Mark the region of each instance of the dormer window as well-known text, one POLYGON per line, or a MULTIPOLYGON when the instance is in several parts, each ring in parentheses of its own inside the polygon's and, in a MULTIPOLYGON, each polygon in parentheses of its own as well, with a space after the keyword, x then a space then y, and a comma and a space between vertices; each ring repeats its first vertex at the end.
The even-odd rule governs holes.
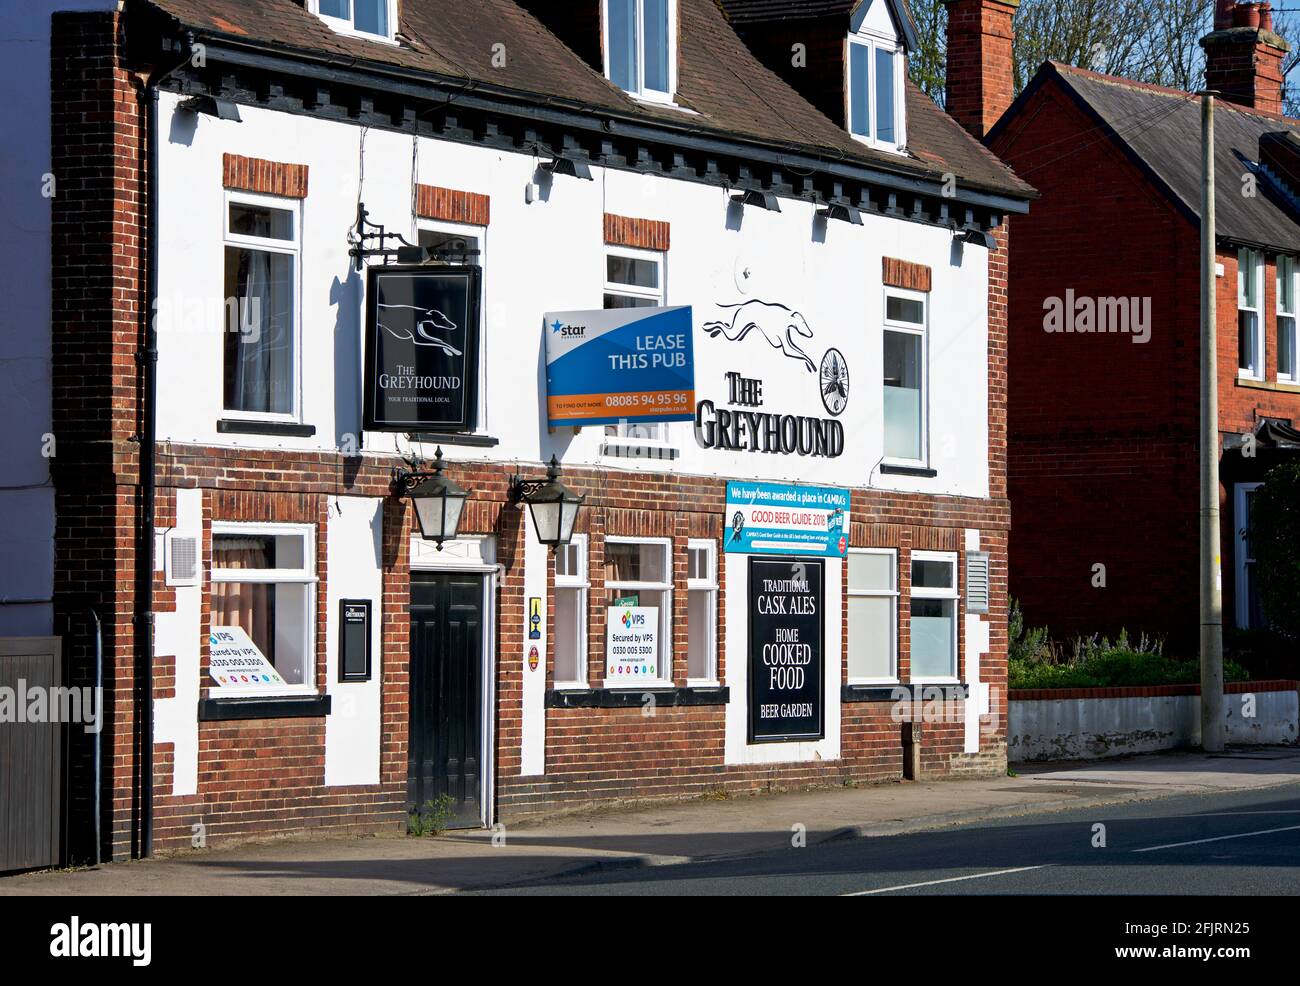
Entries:
POLYGON ((846 113, 847 129, 854 138, 871 146, 892 151, 900 151, 905 145, 905 98, 907 50, 916 43, 915 27, 904 5, 888 0, 861 0, 852 15, 846 45, 846 113))
POLYGON ((309 8, 337 32, 375 40, 394 42, 397 25, 397 0, 309 0, 309 8))
POLYGON ((675 92, 676 76, 676 0, 604 0, 604 31, 605 75, 615 84, 634 97, 654 102, 671 103, 675 92))

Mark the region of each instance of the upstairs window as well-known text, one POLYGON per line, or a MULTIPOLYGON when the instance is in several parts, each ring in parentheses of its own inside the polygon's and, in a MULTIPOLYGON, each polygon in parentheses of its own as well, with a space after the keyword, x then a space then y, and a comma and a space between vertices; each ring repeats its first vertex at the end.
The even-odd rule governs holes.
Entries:
POLYGON ((926 309, 928 296, 923 293, 890 288, 886 290, 883 341, 883 370, 884 450, 887 461, 900 464, 924 465, 928 455, 928 437, 926 385, 927 333, 926 309))
POLYGON ((1277 313, 1276 317, 1277 335, 1277 377, 1281 382, 1300 382, 1300 374, 1297 369, 1297 343, 1296 298, 1297 264, 1295 256, 1278 256, 1277 261, 1277 313))
POLYGON ((334 31, 380 40, 393 41, 397 24, 396 0, 309 0, 310 9, 324 20, 334 31))
POLYGON ((1263 276, 1263 258, 1259 251, 1243 248, 1238 254, 1238 316, 1239 332, 1238 345, 1239 355, 1238 364, 1240 377, 1258 380, 1264 379, 1262 300, 1263 276))
MULTIPOLYGON (((662 306, 666 303, 663 272, 665 255, 661 252, 628 248, 609 248, 606 253, 603 304, 604 309, 618 309, 662 306)), ((660 422, 645 422, 625 419, 618 424, 606 426, 606 436, 662 443, 668 439, 667 424, 660 422)))
POLYGON ((871 145, 896 150, 903 145, 903 76, 905 61, 901 50, 895 41, 863 35, 850 37, 848 44, 848 70, 847 103, 850 133, 856 138, 871 145))
POLYGON ((636 97, 658 102, 671 102, 675 91, 676 73, 676 0, 604 0, 604 35, 606 59, 606 76, 623 90, 636 97))

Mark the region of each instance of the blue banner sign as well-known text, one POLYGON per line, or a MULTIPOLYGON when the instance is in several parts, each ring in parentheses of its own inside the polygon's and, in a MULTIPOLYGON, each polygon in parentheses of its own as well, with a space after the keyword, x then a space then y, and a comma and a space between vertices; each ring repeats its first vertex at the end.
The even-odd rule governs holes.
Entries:
POLYGON ((630 308, 546 313, 545 318, 548 423, 550 427, 613 424, 623 421, 646 422, 694 421, 695 411, 692 310, 690 306, 630 308))
POLYGON ((847 551, 850 496, 848 490, 752 481, 732 481, 727 484, 725 551, 752 554, 845 556, 847 551))

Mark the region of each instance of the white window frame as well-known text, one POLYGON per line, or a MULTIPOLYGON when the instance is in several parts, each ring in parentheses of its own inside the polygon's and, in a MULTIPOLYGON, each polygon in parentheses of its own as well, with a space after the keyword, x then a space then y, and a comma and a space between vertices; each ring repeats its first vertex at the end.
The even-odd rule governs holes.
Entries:
MULTIPOLYGON (((644 591, 663 591, 664 604, 660 607, 659 628, 659 669, 661 673, 667 671, 671 676, 673 665, 672 614, 673 610, 673 561, 672 542, 670 538, 641 537, 606 535, 605 540, 607 556, 610 544, 647 544, 663 547, 667 582, 604 582, 601 604, 606 611, 609 607, 608 594, 615 590, 637 592, 644 591)), ((661 677, 637 683, 636 688, 655 687, 673 687, 672 677, 661 677)), ((605 678, 605 687, 624 689, 631 687, 627 682, 612 682, 605 678)), ((601 653, 602 669, 606 663, 606 654, 601 653)))
MULTIPOLYGON (((606 245, 602 258, 603 267, 602 278, 603 285, 601 303, 603 307, 605 293, 652 301, 657 306, 667 305, 667 256, 666 251, 610 245, 606 245), (659 275, 657 288, 648 288, 623 284, 608 279, 608 261, 609 257, 655 262, 659 275)), ((619 445, 665 448, 671 444, 670 422, 652 422, 656 435, 649 437, 632 436, 628 434, 629 426, 647 426, 635 421, 624 420, 615 425, 606 426, 606 437, 617 441, 619 445)))
MULTIPOLYGON (((881 350, 883 359, 884 331, 897 332, 919 336, 921 340, 921 364, 919 375, 922 391, 920 399, 920 457, 915 459, 887 456, 882 456, 882 463, 910 467, 928 468, 930 450, 929 435, 930 427, 929 404, 930 392, 929 369, 930 365, 929 294, 915 290, 886 286, 882 295, 882 323, 881 350), (888 319, 888 301, 891 296, 918 301, 923 305, 922 320, 921 324, 888 319)), ((884 444, 883 383, 882 379, 882 453, 884 444)))
POLYGON ((948 588, 917 587, 914 580, 910 578, 909 611, 909 680, 913 683, 926 684, 956 683, 960 681, 960 660, 959 637, 962 620, 961 613, 959 584, 960 572, 958 552, 912 550, 909 559, 909 574, 912 563, 919 561, 936 561, 950 564, 952 571, 952 587, 948 588), (910 602, 914 599, 928 599, 951 600, 953 612, 951 648, 951 660, 952 674, 918 678, 911 660, 910 646, 911 636, 910 630, 911 610, 910 602))
POLYGON ((1264 303, 1264 257, 1261 251, 1242 247, 1238 252, 1238 294, 1237 298, 1238 318, 1238 377, 1244 379, 1262 381, 1265 376, 1266 356, 1265 352, 1264 303), (1252 312, 1255 316, 1254 340, 1256 365, 1250 368, 1240 367, 1240 312, 1252 312), (1254 308, 1245 303, 1245 294, 1243 290, 1245 273, 1241 268, 1241 262, 1244 256, 1250 257, 1254 264, 1255 292, 1256 304, 1254 308))
MULTIPOLYGON (((644 26, 645 0, 635 0, 636 16, 636 46, 638 51, 636 89, 627 93, 631 98, 646 102, 674 106, 678 82, 677 59, 678 10, 678 0, 666 0, 668 13, 667 39, 668 91, 648 89, 645 84, 644 26)), ((617 86, 613 81, 610 53, 611 47, 609 33, 610 18, 609 11, 609 0, 601 0, 602 30, 603 70, 606 79, 617 86)))
MULTIPOLYGON (((854 589, 850 581, 848 563, 844 567, 846 588, 848 597, 892 598, 889 645, 891 674, 884 677, 847 675, 848 684, 895 684, 899 682, 898 673, 899 599, 899 551, 893 548, 850 548, 847 552, 851 555, 888 555, 891 560, 892 589, 887 590, 873 589, 854 589)), ((853 643, 850 635, 847 645, 852 649, 853 643)))
POLYGON ((317 694, 316 678, 317 588, 315 526, 310 524, 243 522, 213 522, 211 530, 214 542, 217 535, 230 535, 250 537, 267 536, 300 536, 303 540, 304 563, 302 569, 220 569, 210 562, 209 579, 212 583, 302 584, 306 586, 303 650, 306 660, 303 683, 259 688, 232 688, 227 686, 211 685, 208 692, 212 697, 299 694, 317 694))
POLYGON ((866 31, 851 32, 844 41, 845 103, 845 129, 854 140, 874 148, 901 153, 906 145, 905 91, 906 73, 906 56, 898 39, 866 31), (877 102, 877 53, 880 49, 892 54, 895 139, 891 141, 878 139, 877 102), (852 67, 852 45, 860 45, 868 50, 868 107, 869 135, 858 134, 853 131, 853 113, 856 97, 853 90, 852 67))
POLYGON ((232 330, 227 321, 228 307, 223 303, 220 361, 221 375, 220 417, 228 419, 301 423, 302 419, 302 276, 303 212, 301 200, 227 189, 223 204, 222 296, 224 300, 225 246, 290 256, 293 260, 292 292, 293 314, 291 327, 293 350, 291 389, 292 405, 290 412, 270 412, 248 411, 225 407, 225 354, 226 334, 232 330), (232 205, 244 205, 290 212, 293 218, 294 236, 292 240, 282 240, 231 233, 230 214, 232 205))
POLYGON ((689 677, 689 643, 687 658, 687 687, 708 687, 719 685, 718 664, 718 595, 719 591, 718 574, 718 541, 711 539, 689 539, 687 543, 688 637, 689 642, 689 597, 692 592, 707 593, 708 603, 706 610, 708 614, 708 624, 705 637, 708 649, 706 664, 711 673, 702 678, 689 677), (690 575, 691 552, 705 551, 708 577, 701 579, 690 575))
POLYGON ((1249 541, 1245 526, 1247 515, 1247 505, 1248 495, 1264 485, 1261 481, 1234 484, 1234 521, 1236 525, 1235 552, 1235 572, 1236 576, 1235 595, 1236 626, 1240 629, 1249 629, 1250 601, 1246 591, 1249 583, 1246 577, 1248 567, 1254 564, 1254 559, 1248 555, 1249 541))
POLYGON ((476 425, 472 434, 490 434, 488 391, 490 380, 488 374, 488 333, 484 330, 487 308, 488 253, 487 226, 426 219, 419 219, 416 228, 416 240, 418 244, 422 232, 437 233, 475 239, 478 245, 477 265, 480 269, 478 306, 479 318, 477 343, 478 349, 478 377, 475 388, 477 405, 475 420, 476 425))
POLYGON ((1276 259, 1276 303, 1277 351, 1276 358, 1278 382, 1300 383, 1300 339, 1297 335, 1297 315, 1296 308, 1300 301, 1296 291, 1300 288, 1300 258, 1289 255, 1279 255, 1276 259), (1289 332, 1289 343, 1292 359, 1292 370, 1291 374, 1283 373, 1281 367, 1283 332, 1289 332), (1291 309, 1283 309, 1283 267, 1288 265, 1291 284, 1291 309), (1285 329, 1282 323, 1284 318, 1290 324, 1285 329))
MULTIPOLYGON (((570 546, 579 548, 578 555, 580 572, 561 575, 557 568, 554 581, 555 590, 577 590, 579 599, 578 624, 576 636, 578 651, 578 666, 581 676, 573 680, 564 680, 553 676, 553 687, 557 690, 587 688, 590 673, 588 665, 589 635, 588 629, 590 584, 589 571, 589 545, 588 534, 574 534, 571 539, 570 546)), ((555 612, 558 619, 559 608, 556 602, 555 612)), ((555 642, 552 640, 552 653, 555 654, 555 642)), ((556 551, 566 550, 563 546, 556 551)))
POLYGON ((398 28, 398 0, 386 0, 387 8, 387 22, 389 31, 388 35, 380 35, 360 30, 355 27, 355 0, 350 0, 352 15, 351 19, 343 19, 320 13, 320 0, 308 0, 310 12, 316 15, 337 33, 387 44, 397 45, 396 35, 398 28))

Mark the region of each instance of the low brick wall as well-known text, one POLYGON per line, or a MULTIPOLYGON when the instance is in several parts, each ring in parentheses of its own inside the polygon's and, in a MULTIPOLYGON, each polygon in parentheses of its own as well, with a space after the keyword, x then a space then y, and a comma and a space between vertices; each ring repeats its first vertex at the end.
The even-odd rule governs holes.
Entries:
MULTIPOLYGON (((1196 746, 1200 743, 1200 688, 1196 685, 1012 690, 1009 694, 1008 758, 1010 762, 1087 759, 1196 746)), ((1229 744, 1268 744, 1296 742, 1300 710, 1300 682, 1287 680, 1230 683, 1225 686, 1225 719, 1229 744)))

